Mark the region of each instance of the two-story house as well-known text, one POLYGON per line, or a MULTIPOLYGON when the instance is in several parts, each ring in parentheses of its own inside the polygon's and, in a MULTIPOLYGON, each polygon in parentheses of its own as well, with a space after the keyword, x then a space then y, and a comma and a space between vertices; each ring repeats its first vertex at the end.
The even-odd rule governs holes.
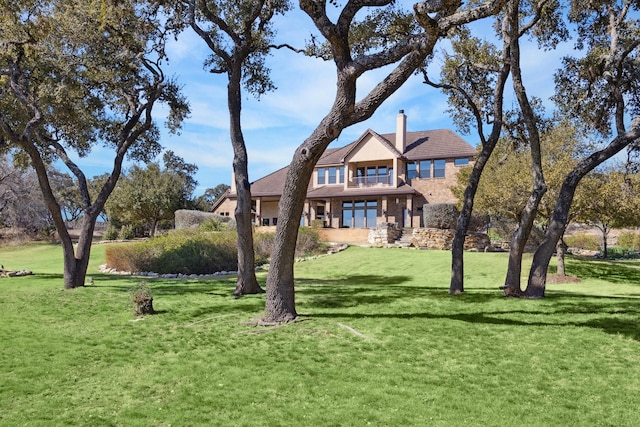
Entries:
MULTIPOLYGON (((327 149, 315 168, 307 193, 301 225, 310 225, 312 220, 321 220, 326 228, 371 228, 382 222, 395 222, 401 227, 420 227, 422 222, 422 206, 426 203, 449 203, 457 201, 449 189, 455 184, 458 169, 472 162, 477 150, 449 129, 412 132, 407 132, 407 119, 402 109, 397 116, 396 133, 379 134, 372 130, 366 130, 359 139, 343 147, 327 149)), ((255 225, 267 226, 276 225, 278 218, 278 204, 283 189, 288 166, 251 183, 255 225)), ((236 193, 233 183, 231 189, 213 207, 213 212, 222 215, 233 215, 236 203, 236 193)))

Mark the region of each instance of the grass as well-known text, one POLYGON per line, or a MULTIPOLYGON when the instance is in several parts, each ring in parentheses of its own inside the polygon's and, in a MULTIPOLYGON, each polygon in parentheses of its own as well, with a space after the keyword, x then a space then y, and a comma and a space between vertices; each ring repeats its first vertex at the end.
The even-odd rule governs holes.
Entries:
POLYGON ((34 276, 0 280, 0 426, 151 426, 392 426, 396 425, 479 426, 637 425, 640 396, 640 262, 568 259, 567 271, 582 278, 580 283, 550 286, 545 301, 525 301, 502 298, 498 287, 503 282, 507 259, 505 254, 465 254, 466 294, 454 298, 447 294, 450 260, 448 252, 358 248, 296 265, 296 297, 298 310, 305 321, 277 328, 256 328, 245 323, 263 314, 264 295, 233 299, 234 277, 216 281, 148 280, 159 314, 135 319, 129 301, 129 290, 141 280, 129 277, 102 275, 96 271, 105 253, 102 245, 95 246, 90 271, 96 285, 70 291, 62 290, 61 249, 53 244, 0 251, 0 261, 6 268, 34 270, 34 276))

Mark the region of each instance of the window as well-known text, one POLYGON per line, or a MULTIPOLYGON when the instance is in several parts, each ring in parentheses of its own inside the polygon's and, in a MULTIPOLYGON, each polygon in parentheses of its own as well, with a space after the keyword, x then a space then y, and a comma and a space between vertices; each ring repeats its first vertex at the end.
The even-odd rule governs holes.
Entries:
POLYGON ((325 168, 318 168, 317 171, 317 184, 320 185, 324 185, 325 183, 325 168))
POLYGON ((389 180, 387 174, 387 167, 385 166, 382 166, 378 167, 378 175, 377 182, 379 183, 388 184, 389 180))
POLYGON ((265 226, 269 226, 269 218, 263 218, 262 221, 262 225, 265 226))
POLYGON ((338 170, 339 178, 339 182, 340 184, 344 184, 345 175, 344 168, 345 167, 339 167, 338 170))
POLYGON ((342 203, 342 227, 345 228, 371 228, 376 226, 377 218, 377 200, 371 200, 367 201, 361 200, 356 201, 346 201, 342 203))
POLYGON ((377 176, 376 175, 376 168, 374 167, 370 167, 368 168, 367 169, 367 183, 370 184, 375 184, 377 176))
POLYGON ((454 161, 454 165, 457 166, 464 166, 469 164, 469 159, 467 158, 456 158, 454 161))
POLYGON ((434 178, 444 178, 445 176, 445 169, 446 161, 444 160, 435 160, 434 163, 434 172, 433 174, 434 178))
POLYGON ((407 179, 411 179, 416 178, 417 174, 416 165, 414 162, 410 162, 406 164, 406 177, 407 179))
POLYGON ((328 169, 328 184, 336 184, 337 182, 337 168, 335 167, 331 167, 329 168, 328 169))
POLYGON ((430 178, 431 176, 431 161, 429 160, 424 160, 419 162, 419 177, 422 178, 430 178))
POLYGON ((275 218, 272 218, 272 223, 275 227, 277 224, 277 217, 273 217, 275 218))

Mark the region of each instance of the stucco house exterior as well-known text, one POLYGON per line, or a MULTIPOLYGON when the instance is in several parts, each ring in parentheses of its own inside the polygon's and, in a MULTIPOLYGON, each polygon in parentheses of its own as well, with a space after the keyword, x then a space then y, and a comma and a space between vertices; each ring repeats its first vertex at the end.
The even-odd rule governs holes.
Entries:
MULTIPOLYGON (((310 225, 313 220, 322 221, 324 228, 373 228, 380 223, 397 223, 399 227, 422 227, 422 206, 427 203, 449 203, 457 201, 450 189, 456 182, 456 176, 460 167, 472 164, 476 150, 455 133, 448 129, 407 132, 407 118, 402 109, 397 116, 396 133, 380 134, 370 129, 364 132, 359 139, 343 147, 327 149, 315 168, 307 193, 301 225, 310 225)), ((257 226, 272 226, 277 224, 279 200, 283 189, 288 166, 253 182, 251 186, 254 221, 257 226)), ((236 191, 233 183, 231 188, 213 207, 212 212, 231 217, 236 205, 236 191)))

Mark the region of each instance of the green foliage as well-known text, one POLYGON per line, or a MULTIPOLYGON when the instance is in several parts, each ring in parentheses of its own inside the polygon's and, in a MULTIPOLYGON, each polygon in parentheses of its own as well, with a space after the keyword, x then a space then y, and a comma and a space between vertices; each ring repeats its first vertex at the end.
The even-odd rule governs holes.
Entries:
POLYGON ((202 222, 198 227, 199 229, 205 232, 218 231, 222 231, 228 228, 228 222, 223 222, 218 219, 214 218, 210 218, 202 222))
POLYGON ((220 223, 226 223, 229 228, 235 227, 235 223, 232 218, 208 212, 204 212, 196 210, 191 210, 181 209, 176 211, 174 215, 175 219, 175 228, 180 229, 196 227, 211 220, 220 223))
POLYGON ((632 232, 623 232, 618 235, 617 241, 617 245, 622 248, 627 250, 640 251, 640 234, 632 232))
POLYGON ((58 245, 41 245, 0 251, 4 266, 14 269, 38 265, 34 276, 0 280, 0 336, 4 337, 0 360, 2 425, 110 425, 133 426, 164 425, 282 425, 304 420, 305 426, 368 424, 375 426, 577 426, 635 426, 640 405, 638 355, 640 306, 637 299, 640 270, 639 262, 566 259, 568 272, 581 278, 582 282, 549 286, 546 300, 529 301, 505 299, 497 288, 507 264, 508 254, 466 253, 465 264, 468 280, 465 294, 454 298, 447 294, 450 254, 442 251, 406 251, 352 247, 338 254, 296 264, 296 293, 306 321, 275 328, 252 327, 247 321, 264 313, 264 295, 232 297, 236 277, 208 280, 148 279, 158 314, 132 323, 128 292, 140 279, 98 274, 105 245, 96 245, 90 270, 95 286, 61 292, 62 253, 58 245), (522 397, 527 391, 543 397, 534 403, 522 397), (238 399, 247 399, 248 404, 239 409, 238 399), (262 390, 268 398, 256 397, 255 390, 262 390), (520 369, 510 369, 512 361, 518 361, 520 369), (266 365, 276 354, 285 356, 266 365), (452 400, 451 396, 474 397, 452 400))
POLYGON ((192 230, 181 230, 163 236, 159 236, 144 242, 122 245, 112 245, 107 248, 105 257, 109 267, 124 271, 145 271, 159 273, 204 274, 237 269, 237 263, 236 234, 232 232, 216 233, 205 233, 192 230))
POLYGON ((119 238, 123 240, 130 240, 134 238, 135 237, 135 233, 134 228, 132 225, 123 225, 120 230, 119 233, 119 238))
POLYGON ((173 221, 175 211, 186 206, 195 185, 195 181, 192 176, 197 168, 195 165, 188 164, 168 150, 164 157, 165 165, 163 169, 158 163, 148 163, 145 168, 135 165, 125 174, 121 177, 106 207, 110 220, 121 223, 144 228, 153 236, 160 221, 173 221))
MULTIPOLYGON (((320 240, 317 230, 310 227, 300 227, 298 233, 296 244, 295 255, 297 257, 302 257, 314 255, 326 252, 326 244, 320 240)), ((260 232, 254 235, 254 245, 256 256, 260 255, 266 257, 270 257, 275 245, 275 234, 273 233, 260 232)))
POLYGON ((114 240, 118 239, 119 235, 119 231, 116 227, 111 224, 110 224, 103 234, 103 239, 108 240, 114 240))
POLYGON ((567 246, 585 250, 600 250, 600 239, 597 237, 589 234, 583 233, 579 233, 574 235, 564 237, 564 240, 567 246))

